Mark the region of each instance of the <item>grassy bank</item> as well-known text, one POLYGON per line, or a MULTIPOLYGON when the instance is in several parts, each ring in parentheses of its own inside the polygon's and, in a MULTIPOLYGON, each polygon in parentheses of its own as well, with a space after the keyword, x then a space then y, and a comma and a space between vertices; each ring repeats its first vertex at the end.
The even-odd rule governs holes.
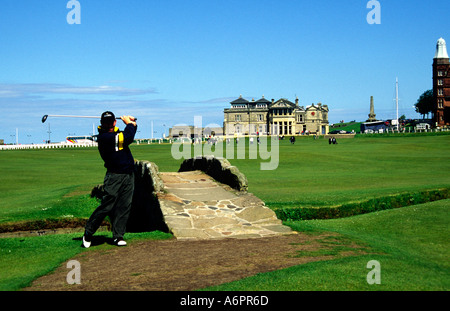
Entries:
POLYGON ((448 212, 450 205, 450 200, 444 200, 435 202, 340 219, 330 220, 318 220, 287 222, 294 230, 311 233, 327 231, 337 232, 354 241, 363 244, 372 249, 373 254, 348 257, 296 266, 286 269, 259 275, 208 289, 209 290, 269 290, 291 291, 304 290, 351 290, 364 291, 368 290, 419 291, 450 291, 450 265, 448 261, 450 254, 450 244, 448 240, 450 218, 448 212), (369 285, 366 278, 370 270, 366 267, 369 260, 377 260, 380 264, 381 284, 369 285))
POLYGON ((411 193, 407 193, 385 197, 379 197, 361 202, 349 203, 332 207, 308 207, 286 208, 277 208, 273 206, 272 207, 275 211, 279 219, 291 221, 296 220, 327 219, 343 218, 362 214, 371 213, 383 210, 398 208, 446 199, 450 199, 450 188, 444 189, 430 190, 411 193))

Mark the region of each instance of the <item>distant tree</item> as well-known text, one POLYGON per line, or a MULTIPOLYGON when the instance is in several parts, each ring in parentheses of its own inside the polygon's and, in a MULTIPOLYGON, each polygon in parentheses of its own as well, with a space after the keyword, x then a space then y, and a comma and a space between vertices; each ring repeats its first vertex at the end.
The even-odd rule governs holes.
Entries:
POLYGON ((419 98, 415 105, 415 111, 420 114, 423 115, 423 118, 431 112, 433 111, 433 90, 428 90, 422 94, 419 98))

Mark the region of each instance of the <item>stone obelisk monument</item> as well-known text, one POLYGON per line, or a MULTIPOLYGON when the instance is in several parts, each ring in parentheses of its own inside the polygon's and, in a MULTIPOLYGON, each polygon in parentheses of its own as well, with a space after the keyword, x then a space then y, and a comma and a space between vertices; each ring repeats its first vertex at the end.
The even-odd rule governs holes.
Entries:
POLYGON ((368 116, 369 116, 369 120, 368 118, 367 122, 372 122, 377 120, 376 118, 376 114, 374 112, 374 103, 373 96, 371 96, 370 101, 370 112, 368 116))

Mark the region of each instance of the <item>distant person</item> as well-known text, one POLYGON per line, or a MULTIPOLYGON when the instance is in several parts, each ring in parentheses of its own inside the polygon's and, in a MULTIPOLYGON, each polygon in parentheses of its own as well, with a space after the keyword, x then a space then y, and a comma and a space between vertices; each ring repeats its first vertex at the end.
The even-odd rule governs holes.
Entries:
POLYGON ((294 144, 295 142, 295 137, 293 136, 291 136, 290 139, 291 144, 294 144))
POLYGON ((124 246, 127 244, 124 238, 127 223, 131 208, 134 189, 134 159, 128 146, 133 142, 136 133, 137 127, 134 116, 122 116, 121 119, 126 125, 124 131, 120 131, 116 126, 116 118, 112 112, 106 111, 101 116, 101 126, 98 127, 99 133, 97 140, 99 153, 107 170, 104 180, 104 193, 100 204, 90 217, 85 227, 85 233, 83 237, 82 245, 88 249, 91 245, 92 237, 106 216, 110 217, 112 224, 113 243, 118 246, 124 246))

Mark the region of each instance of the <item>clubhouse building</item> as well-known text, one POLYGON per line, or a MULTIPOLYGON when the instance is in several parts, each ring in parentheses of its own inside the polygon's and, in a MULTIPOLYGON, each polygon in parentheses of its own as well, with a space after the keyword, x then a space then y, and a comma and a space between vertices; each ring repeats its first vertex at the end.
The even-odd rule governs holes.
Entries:
POLYGON ((283 98, 276 101, 273 99, 270 101, 264 98, 248 101, 241 96, 239 98, 231 102, 231 108, 224 109, 224 120, 223 129, 224 135, 228 136, 257 135, 295 135, 310 134, 323 135, 328 133, 329 129, 328 114, 329 110, 327 105, 322 105, 321 103, 313 104, 307 107, 299 106, 298 98, 295 99, 295 103, 283 98))

